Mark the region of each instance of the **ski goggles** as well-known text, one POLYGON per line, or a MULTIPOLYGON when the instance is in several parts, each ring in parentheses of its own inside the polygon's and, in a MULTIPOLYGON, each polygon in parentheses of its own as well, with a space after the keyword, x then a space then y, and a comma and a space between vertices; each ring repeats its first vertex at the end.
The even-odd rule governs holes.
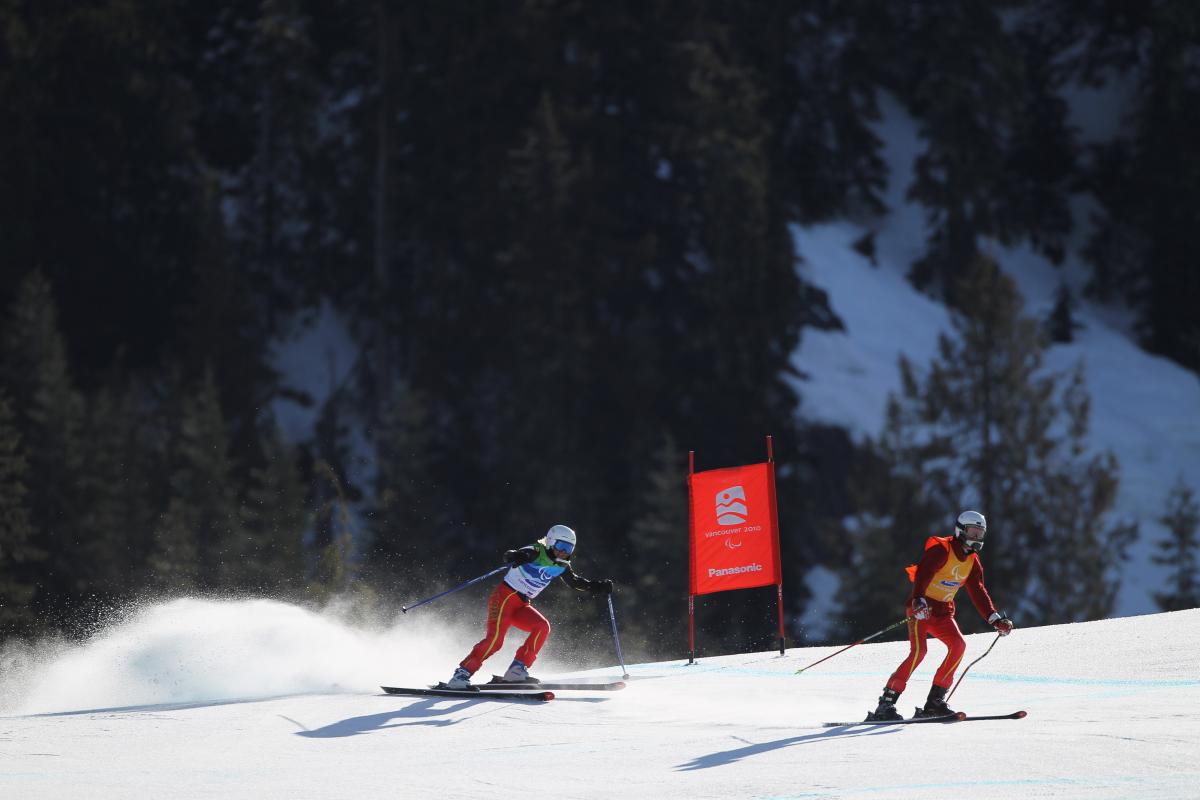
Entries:
POLYGON ((566 555, 572 554, 575 548, 575 544, 565 541, 556 541, 550 546, 554 549, 566 555))
POLYGON ((963 527, 963 536, 965 540, 976 542, 983 542, 985 535, 985 529, 974 525, 969 525, 963 527))

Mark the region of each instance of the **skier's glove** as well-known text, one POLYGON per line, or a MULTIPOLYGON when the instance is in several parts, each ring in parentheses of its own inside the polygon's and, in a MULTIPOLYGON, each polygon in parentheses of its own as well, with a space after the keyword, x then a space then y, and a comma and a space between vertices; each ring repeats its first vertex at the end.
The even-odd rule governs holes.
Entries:
POLYGON ((613 590, 613 582, 609 579, 607 579, 594 581, 589 588, 593 595, 600 596, 611 594, 613 590))
POLYGON ((530 550, 524 549, 518 549, 516 550, 509 550, 505 552, 504 557, 505 562, 514 566, 532 562, 536 557, 536 553, 530 550))
POLYGON ((997 631, 1002 636, 1007 636, 1012 630, 1014 626, 1012 620, 1008 618, 1001 612, 995 612, 989 617, 988 621, 997 631))
POLYGON ((911 607, 912 611, 911 616, 917 620, 924 620, 928 618, 930 614, 930 607, 925 597, 919 597, 912 601, 911 607))

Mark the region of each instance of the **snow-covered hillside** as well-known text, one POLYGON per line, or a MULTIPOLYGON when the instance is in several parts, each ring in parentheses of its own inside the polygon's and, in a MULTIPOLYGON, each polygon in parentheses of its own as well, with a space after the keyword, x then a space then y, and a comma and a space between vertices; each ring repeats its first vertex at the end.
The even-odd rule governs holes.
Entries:
MULTIPOLYGON (((845 222, 793 229, 803 279, 827 292, 832 308, 846 326, 842 332, 806 329, 791 362, 804 377, 797 382, 802 419, 842 426, 858 437, 880 433, 888 394, 899 389, 898 357, 903 354, 920 367, 933 359, 938 335, 951 329, 946 307, 913 289, 903 275, 925 250, 926 222, 924 208, 905 197, 921 148, 916 122, 887 94, 881 96, 882 119, 877 128, 891 176, 884 197, 890 211, 883 217, 860 225, 845 222), (873 264, 852 246, 868 230, 875 235, 876 251, 873 264)), ((1135 344, 1128 312, 1081 299, 1088 272, 1077 253, 1085 239, 1089 199, 1075 197, 1076 233, 1065 262, 1057 268, 1027 247, 984 246, 1017 281, 1030 316, 1046 319, 1061 281, 1070 287, 1078 301, 1076 342, 1051 348, 1045 360, 1049 370, 1066 371, 1082 361, 1092 402, 1092 444, 1096 451, 1112 450, 1120 462, 1121 485, 1114 517, 1139 523, 1140 535, 1123 570, 1116 615, 1146 614, 1157 610, 1152 598, 1165 572, 1150 559, 1166 532, 1158 520, 1170 487, 1181 477, 1200 492, 1200 379, 1170 361, 1149 355, 1135 344)), ((326 303, 290 341, 276 342, 275 364, 290 385, 314 398, 312 406, 299 406, 287 397, 273 404, 278 420, 294 442, 310 438, 319 405, 344 379, 359 354, 344 320, 326 303)), ((1109 136, 1114 120, 1103 112, 1093 91, 1080 90, 1079 115, 1086 139, 1109 136)), ((354 457, 348 467, 358 485, 371 485, 373 450, 362 428, 354 428, 354 457)), ((810 576, 818 597, 836 595, 833 574, 819 567, 810 576)), ((826 608, 816 601, 802 622, 809 635, 822 635, 826 608)), ((1003 547, 1004 519, 991 518, 994 547, 1003 547)), ((914 532, 914 542, 930 532, 914 532)))
MULTIPOLYGON (((938 334, 950 331, 950 317, 945 307, 913 289, 904 277, 913 261, 923 252, 925 233, 923 211, 904 197, 920 147, 915 124, 896 104, 885 100, 880 131, 891 173, 886 200, 891 212, 871 226, 876 236, 875 264, 851 247, 866 229, 848 222, 794 230, 803 278, 828 292, 832 308, 845 324, 845 331, 807 330, 792 362, 807 378, 798 383, 804 417, 845 427, 857 437, 880 433, 888 393, 899 391, 898 357, 903 354, 919 367, 934 359, 938 334)), ((1123 581, 1115 611, 1116 615, 1145 614, 1157 609, 1151 597, 1162 579, 1162 569, 1150 562, 1156 543, 1167 535, 1159 521, 1169 488, 1181 477, 1200 492, 1200 379, 1172 362, 1147 354, 1132 341, 1128 313, 1081 300, 1075 317, 1082 325, 1074 342, 1050 348, 1045 363, 1051 371, 1067 371, 1082 361, 1092 402, 1091 443, 1096 451, 1112 450, 1120 462, 1121 485, 1114 515, 1140 524, 1140 536, 1122 573, 1123 581)), ((1018 284, 1026 303, 1026 314, 1042 320, 1048 318, 1060 280, 1079 298, 1088 273, 1074 252, 1057 268, 1028 248, 988 244, 989 251, 1018 284)), ((1003 547, 1004 519, 990 518, 995 547, 1003 547)))
MULTIPOLYGON (((1194 757, 1200 729, 1200 610, 1016 631, 971 670, 952 699, 954 706, 977 714, 1027 709, 1026 720, 898 727, 820 727, 823 721, 861 718, 906 650, 904 643, 864 644, 798 676, 794 670, 836 650, 824 648, 725 656, 687 666, 684 661, 630 665, 630 686, 619 693, 563 692, 550 704, 387 696, 376 688, 382 683, 421 684, 443 679, 479 633, 473 624, 458 629, 432 613, 371 631, 271 601, 183 601, 146 608, 82 646, 5 655, 0 680, 0 796, 7 798, 497 798, 538 795, 566 798, 1012 798, 1194 798, 1200 776, 1194 757)), ((906 709, 923 699, 941 647, 936 643, 900 703, 906 709)), ((536 672, 551 674, 577 668, 551 643, 536 672)), ((969 636, 968 662, 983 653, 995 636, 969 636)), ((504 666, 518 642, 514 636, 484 669, 504 666)), ((585 674, 618 676, 612 666, 585 674)))

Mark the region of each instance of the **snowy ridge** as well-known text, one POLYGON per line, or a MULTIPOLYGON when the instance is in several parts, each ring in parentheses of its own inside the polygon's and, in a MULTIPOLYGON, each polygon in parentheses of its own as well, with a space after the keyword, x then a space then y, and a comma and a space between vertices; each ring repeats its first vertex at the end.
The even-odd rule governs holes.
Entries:
MULTIPOLYGON (((1056 267, 1026 245, 1007 247, 988 241, 981 245, 1016 282, 1025 300, 1025 316, 1048 319, 1060 281, 1070 287, 1078 303, 1074 318, 1081 326, 1073 342, 1048 348, 1044 365, 1049 372, 1064 373, 1082 362, 1091 403, 1090 443, 1094 452, 1111 451, 1120 462, 1120 486, 1112 518, 1139 524, 1139 537, 1121 571, 1122 583, 1113 612, 1122 616, 1157 611, 1153 598, 1166 571, 1151 561, 1157 543, 1168 535, 1159 520, 1170 488, 1181 477, 1200 492, 1200 382, 1196 375, 1168 360, 1148 354, 1135 344, 1128 311, 1096 304, 1081 296, 1089 272, 1077 252, 1084 237, 1086 197, 1078 196, 1080 229, 1063 265, 1056 267)), ((925 211, 905 196, 912 179, 913 162, 922 148, 915 123, 893 99, 882 96, 883 120, 878 127, 890 173, 885 199, 890 212, 867 226, 877 237, 874 263, 853 248, 866 229, 862 225, 842 222, 792 229, 803 279, 828 293, 830 306, 846 326, 841 332, 806 329, 791 364, 805 377, 797 382, 803 418, 846 428, 856 439, 881 433, 888 394, 899 391, 898 358, 903 354, 920 370, 934 358, 938 335, 952 331, 946 307, 915 290, 904 277, 925 246, 925 211)), ((832 574, 821 569, 809 578, 831 595, 832 574)), ((989 518, 999 547, 1005 520, 989 518)), ((815 625, 827 609, 811 608, 805 622, 815 625)))
MULTIPOLYGON (((1194 758, 1200 727, 1200 610, 1015 631, 968 673, 951 705, 976 714, 1029 710, 1025 720, 875 728, 819 728, 821 722, 862 718, 908 647, 898 642, 858 646, 799 676, 794 671, 834 651, 835 647, 756 653, 629 666, 631 684, 619 693, 562 692, 546 705, 383 695, 378 683, 441 680, 478 634, 474 629, 450 630, 432 615, 423 629, 399 623, 369 630, 273 601, 182 601, 144 609, 83 646, 4 656, 6 704, 0 725, 0 797, 249 798, 437 797, 494 799, 528 793, 533 775, 555 796, 574 798, 938 798, 942 797, 1193 798, 1200 773, 1194 758)), ((899 705, 906 712, 923 700, 942 647, 936 641, 899 705)), ((535 672, 556 675, 570 670, 552 639, 535 672)), ((966 664, 983 653, 995 636, 969 636, 966 664)), ((620 671, 610 666, 573 674, 613 677, 620 671)), ((505 661, 519 642, 514 634, 494 662, 505 661)))
MULTIPOLYGON (((1115 613, 1125 615, 1156 611, 1152 598, 1165 571, 1151 562, 1156 543, 1167 536, 1160 521, 1168 491, 1181 476, 1200 491, 1200 380, 1179 366, 1141 351, 1124 332, 1105 321, 1102 312, 1085 303, 1077 315, 1084 325, 1072 344, 1052 347, 1046 353, 1046 370, 1064 374, 1082 361, 1091 402, 1090 440, 1095 451, 1111 451, 1120 462, 1120 485, 1113 519, 1137 521, 1141 532, 1124 568, 1115 613)), ((805 278, 829 293, 831 306, 847 326, 845 331, 807 330, 792 363, 806 378, 798 382, 804 416, 848 429, 857 438, 881 433, 887 397, 899 391, 898 357, 903 354, 922 370, 933 359, 939 334, 951 331, 947 309, 914 290, 902 277, 907 266, 884 261, 876 268, 851 247, 859 233, 853 226, 839 224, 804 230, 798 237, 805 278)), ((1020 286, 1026 297, 1026 314, 1046 317, 1054 284, 1039 284, 1036 277, 1051 273, 1048 267, 1036 270, 1032 258, 1002 263, 1028 271, 1020 286)), ((1002 547, 1003 520, 989 518, 998 536, 992 546, 1002 547)))

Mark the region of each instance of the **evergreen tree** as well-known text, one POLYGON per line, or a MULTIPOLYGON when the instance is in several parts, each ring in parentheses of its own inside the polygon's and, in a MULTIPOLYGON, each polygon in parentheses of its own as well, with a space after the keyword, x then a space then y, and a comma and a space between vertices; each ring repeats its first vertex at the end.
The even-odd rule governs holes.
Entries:
POLYGON ((259 431, 261 411, 278 391, 278 377, 269 362, 270 317, 257 298, 249 274, 232 260, 214 179, 206 187, 203 223, 206 238, 195 254, 197 266, 189 278, 189 300, 178 312, 179 361, 186 374, 199 377, 211 368, 230 439, 231 452, 237 454, 235 478, 241 484, 248 483, 250 467, 262 463, 260 438, 271 434, 259 431))
MULTIPOLYGON (((769 97, 761 85, 765 70, 785 71, 783 43, 772 42, 774 62, 758 60, 750 24, 731 12, 656 3, 637 9, 538 5, 500 11, 484 4, 462 24, 413 7, 398 12, 391 85, 402 91, 393 142, 391 207, 398 218, 387 302, 401 324, 405 378, 437 411, 429 431, 434 452, 455 454, 433 463, 438 485, 470 487, 453 499, 469 524, 462 534, 468 542, 484 529, 540 530, 557 507, 583 527, 595 524, 612 531, 614 564, 628 545, 629 506, 611 503, 642 483, 661 430, 699 444, 715 458, 732 464, 740 449, 772 429, 785 446, 779 420, 791 420, 796 398, 781 376, 807 310, 794 267, 789 201, 775 175, 784 168, 784 132, 775 140, 774 118, 787 119, 788 97, 769 97), (496 53, 527 53, 510 71, 494 70, 496 53), (738 397, 712 388, 754 384, 764 391, 738 397), (510 502, 514 492, 531 497, 537 505, 510 502)), ((827 123, 805 118, 815 136, 827 123)), ((791 154, 809 152, 790 137, 791 154)))
MULTIPOLYGON (((851 478, 850 499, 855 511, 844 519, 840 534, 841 545, 834 550, 835 570, 841 581, 840 602, 830 639, 834 641, 859 638, 861 632, 902 616, 910 587, 903 568, 919 559, 927 535, 942 535, 945 525, 937 507, 921 489, 924 476, 901 457, 905 447, 905 435, 899 424, 901 409, 897 397, 888 401, 886 427, 879 442, 867 441, 857 454, 851 478)), ((898 631, 892 638, 902 638, 905 631, 898 631)))
POLYGON ((377 457, 377 476, 370 525, 371 542, 365 553, 364 568, 380 585, 394 585, 396 578, 403 578, 410 586, 428 569, 433 567, 429 554, 429 544, 451 537, 451 515, 445 490, 433 482, 429 431, 430 415, 422 399, 410 390, 396 397, 375 438, 377 457))
POLYGON ((1079 135, 1069 120, 1069 109, 1064 90, 1069 80, 1069 73, 1061 65, 1061 50, 1070 46, 1059 41, 1045 31, 1036 14, 1026 10, 1010 35, 1019 64, 1016 109, 1001 132, 1004 143, 1004 165, 997 191, 997 223, 985 232, 1008 244, 1023 239, 1057 266, 1063 261, 1074 222, 1070 208, 1071 194, 1078 189, 1079 135))
POLYGON ((61 289, 58 300, 77 381, 88 388, 123 346, 134 368, 155 366, 173 338, 173 316, 186 292, 185 274, 201 235, 197 227, 198 177, 204 173, 196 158, 196 139, 192 125, 199 103, 187 75, 191 62, 184 21, 192 18, 194 5, 176 0, 153 3, 126 3, 73 7, 51 4, 0 7, 0 27, 5 31, 0 82, 0 139, 0 211, 0 296, 7 305, 27 265, 40 265, 51 284, 61 289))
POLYGON ((1086 453, 1090 399, 1085 390, 1083 370, 1081 366, 1065 377, 1059 401, 1067 433, 1057 452, 1049 455, 1050 468, 1041 471, 1042 493, 1052 501, 1043 505, 1031 522, 1054 549, 1064 545, 1069 558, 1031 558, 1027 563, 1030 580, 1025 591, 1025 605, 1035 619, 1053 621, 1077 621, 1103 618, 1110 615, 1119 586, 1119 567, 1129 545, 1137 538, 1137 524, 1106 519, 1118 496, 1119 466, 1115 457, 1108 452, 1088 457, 1086 453))
POLYGON ((316 424, 315 448, 308 499, 313 515, 314 536, 312 547, 316 561, 310 577, 308 592, 319 599, 326 599, 348 588, 357 574, 360 538, 354 505, 362 499, 360 490, 349 481, 349 473, 354 457, 349 439, 350 431, 347 419, 347 393, 341 388, 335 388, 326 400, 316 424))
POLYGON ((1054 55, 1034 24, 1021 24, 1020 17, 1011 33, 997 5, 974 0, 943 7, 918 4, 903 6, 897 29, 903 45, 892 51, 897 62, 893 77, 886 79, 917 117, 926 148, 915 161, 915 177, 907 195, 926 206, 930 233, 926 253, 911 266, 913 283, 957 305, 971 301, 954 295, 958 277, 979 251, 980 237, 993 237, 1008 244, 1026 238, 1054 260, 1061 259, 1071 222, 1067 202, 1076 146, 1066 119, 1066 103, 1056 94, 1063 77, 1053 67, 1054 55))
MULTIPOLYGON (((616 582, 622 608, 638 609, 638 614, 629 621, 631 643, 642 636, 648 644, 678 636, 684 622, 686 611, 684 600, 688 593, 689 569, 687 457, 668 433, 662 439, 637 502, 637 512, 629 534, 638 567, 631 572, 627 569, 612 576, 616 582)), ((647 652, 654 655, 657 648, 650 646, 647 652)))
MULTIPOLYGON (((977 298, 971 313, 954 315, 954 335, 939 338, 938 357, 921 376, 906 359, 901 359, 902 390, 892 401, 881 450, 893 473, 907 480, 899 492, 873 499, 863 511, 889 522, 905 506, 922 510, 913 521, 925 523, 917 530, 891 530, 869 526, 846 529, 853 548, 895 546, 899 534, 915 562, 926 535, 949 535, 955 514, 966 507, 978 508, 990 518, 988 545, 984 558, 988 584, 997 603, 1018 614, 1024 625, 1098 618, 1110 612, 1116 589, 1115 572, 1136 529, 1107 519, 1117 488, 1117 464, 1111 454, 1088 455, 1087 440, 1089 407, 1080 368, 1064 382, 1042 370, 1044 344, 1036 321, 1020 316, 1021 298, 1014 285, 991 261, 977 260, 959 288, 964 297, 977 298)), ((892 581, 900 563, 886 573, 858 574, 856 582, 892 581)))
POLYGON ((204 378, 181 399, 169 449, 170 499, 157 527, 150 563, 158 586, 169 590, 218 589, 229 585, 240 568, 238 561, 243 555, 236 546, 244 540, 236 487, 231 480, 233 465, 228 452, 229 436, 220 407, 217 390, 211 370, 206 370, 204 378))
POLYGON ((40 271, 33 271, 23 281, 5 322, 0 363, 0 385, 12 396, 17 428, 28 463, 27 487, 37 487, 29 494, 28 504, 32 528, 40 534, 36 545, 47 553, 47 560, 40 566, 36 603, 58 613, 89 588, 79 517, 84 511, 80 489, 82 458, 81 430, 85 405, 72 380, 50 284, 40 271))
POLYGON ((166 590, 187 592, 200 588, 199 547, 193 526, 198 524, 196 510, 188 508, 182 500, 172 498, 155 531, 155 547, 148 561, 155 587, 166 590))
MULTIPOLYGON (((154 400, 104 378, 115 359, 160 387, 168 358, 194 378, 212 364, 232 467, 225 484, 268 508, 290 479, 260 412, 280 390, 265 347, 299 305, 330 299, 347 312, 363 354, 306 463, 318 549, 334 558, 330 574, 352 569, 359 541, 341 549, 360 499, 343 446, 352 420, 394 439, 381 453, 370 565, 385 572, 453 521, 469 558, 493 558, 499 531, 537 533, 559 518, 604 534, 607 546, 583 551, 599 573, 616 573, 637 549, 638 496, 655 478, 663 433, 717 465, 751 461, 766 430, 784 453, 801 453, 790 362, 803 325, 839 325, 821 294, 797 276, 792 223, 880 213, 884 171, 875 97, 890 89, 917 118, 924 142, 910 194, 928 208, 932 236, 913 280, 962 306, 956 282, 986 238, 1029 242, 1053 260, 1062 256, 1076 151, 1060 90, 1073 77, 1099 84, 1106 69, 1135 70, 1136 100, 1121 136, 1094 149, 1086 178, 1102 209, 1087 255, 1096 269, 1089 293, 1132 298, 1147 346, 1191 367, 1200 351, 1190 231, 1196 228, 1195 94, 1188 55, 1196 25, 1194 3, 1164 0, 1118 14, 1095 2, 916 4, 687 4, 658 0, 633 5, 456 3, 455 14, 436 4, 282 0, 208 5, 168 2, 65 10, 53 4, 0 8, 0 151, 24 155, 0 163, 1 302, 15 302, 23 264, 42 264, 52 286, 71 285, 51 326, 10 315, 0 370, 28 462, 30 526, 48 555, 37 602, 62 609, 83 597, 131 591, 121 564, 141 566, 151 549, 141 518, 169 506, 167 479, 178 477, 178 419, 141 426, 154 400), (425 407, 410 420, 388 419, 412 395, 425 407), (430 520, 427 526, 389 529, 400 518, 430 520)), ((828 504, 804 500, 829 482, 806 465, 779 473, 789 585, 802 587, 828 504)), ((865 529, 940 526, 953 503, 929 496, 865 519, 865 529)), ((1078 483, 1054 483, 1054 491, 1102 507, 1113 465, 1081 466, 1078 483)), ((255 536, 230 543, 269 560, 262 532, 294 524, 256 519, 253 501, 244 520, 255 536)), ((907 488, 899 478, 859 490, 865 503, 893 504, 907 488)), ((1068 303, 1058 305, 1056 337, 1069 336, 1068 303)), ((260 585, 268 577, 229 574, 215 581, 260 585)), ((893 457, 882 439, 866 461, 893 457)))
POLYGON ((46 555, 33 547, 34 534, 27 505, 27 465, 20 447, 20 438, 8 398, 0 391, 0 639, 13 632, 21 632, 30 627, 35 618, 31 604, 35 587, 29 575, 34 561, 46 555))
POLYGON ((1194 371, 1200 371, 1200 318, 1193 312, 1200 300, 1200 270, 1196 270, 1193 234, 1200 224, 1200 156, 1193 144, 1194 132, 1200 124, 1200 83, 1195 78, 1194 49, 1200 22, 1200 6, 1185 0, 1163 0, 1129 14, 1100 14, 1073 19, 1080 39, 1087 44, 1078 60, 1080 75, 1098 84, 1112 67, 1130 73, 1137 82, 1125 127, 1115 139, 1095 146, 1086 183, 1101 205, 1085 255, 1094 270, 1089 292, 1103 299, 1123 297, 1138 311, 1138 330, 1146 347, 1194 371))
POLYGON ((288 592, 305 586, 306 569, 303 539, 309 528, 310 518, 305 505, 305 486, 300 474, 296 449, 285 442, 281 432, 277 429, 264 443, 265 465, 252 468, 243 511, 243 523, 237 538, 229 544, 230 567, 226 574, 231 585, 248 590, 288 592))
POLYGON ((149 434, 153 428, 143 391, 135 381, 127 387, 106 386, 98 392, 89 406, 83 437, 85 451, 80 485, 81 495, 82 559, 87 568, 87 578, 97 601, 104 602, 129 597, 142 588, 143 571, 149 556, 157 506, 155 444, 149 434))
MULTIPOLYGON (((295 0, 191 6, 184 17, 194 56, 189 64, 190 82, 202 99, 196 117, 198 155, 209 169, 203 176, 206 191, 213 172, 221 178, 219 202, 226 226, 221 253, 234 259, 241 277, 264 303, 256 307, 255 322, 273 332, 289 312, 311 300, 311 292, 343 287, 331 274, 344 274, 352 285, 361 275, 361 251, 365 249, 366 187, 363 97, 369 93, 369 60, 363 53, 374 32, 375 3, 353 0, 315 5, 295 0)), ((210 254, 198 253, 198 261, 213 259, 210 254)), ((212 224, 199 216, 202 229, 212 224)))
POLYGON ((1168 570, 1167 591, 1155 594, 1154 599, 1162 611, 1171 611, 1200 607, 1200 542, 1197 537, 1200 532, 1200 506, 1193 491, 1180 477, 1167 496, 1165 514, 1158 520, 1168 529, 1168 538, 1158 543, 1160 552, 1154 559, 1155 563, 1165 566, 1168 570))
MULTIPOLYGON (((808 222, 840 217, 858 218, 886 211, 882 196, 888 178, 882 143, 873 125, 880 120, 877 98, 890 66, 885 53, 894 46, 896 25, 892 8, 869 3, 805 4, 772 1, 745 6, 723 5, 716 10, 736 41, 739 54, 754 66, 763 99, 762 111, 769 125, 768 145, 774 178, 770 186, 773 202, 782 203, 794 220, 808 222)), ((821 304, 812 301, 813 310, 821 311, 821 304)))
POLYGON ((1056 291, 1054 307, 1046 324, 1047 336, 1052 343, 1071 343, 1074 339, 1074 333, 1080 326, 1074 317, 1075 302, 1069 288, 1065 283, 1061 283, 1056 291))
POLYGON ((315 517, 320 526, 314 549, 315 562, 307 589, 308 595, 317 601, 325 602, 352 588, 358 573, 357 545, 358 530, 350 500, 345 487, 337 473, 328 462, 318 462, 316 480, 323 502, 315 510, 315 517))

